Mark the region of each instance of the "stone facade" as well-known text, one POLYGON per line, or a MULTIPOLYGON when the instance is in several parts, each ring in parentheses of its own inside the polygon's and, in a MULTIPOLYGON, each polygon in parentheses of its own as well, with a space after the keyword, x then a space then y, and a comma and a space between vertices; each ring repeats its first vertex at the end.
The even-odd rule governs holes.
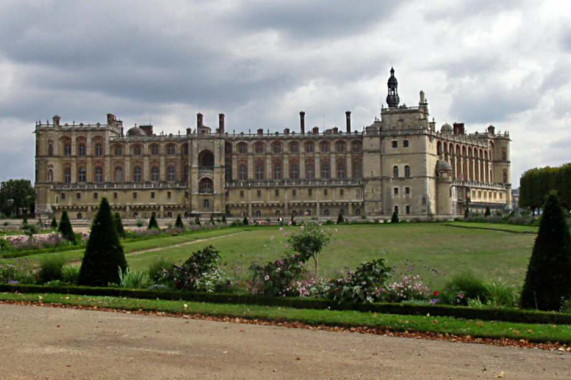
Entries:
POLYGON ((59 215, 66 209, 73 219, 91 218, 102 197, 107 197, 112 207, 126 218, 147 218, 153 213, 164 218, 180 215, 205 217, 216 216, 272 218, 298 216, 336 218, 339 213, 347 217, 388 217, 397 209, 401 218, 448 218, 464 214, 467 207, 472 212, 482 212, 486 207, 501 210, 511 208, 510 159, 510 139, 507 133, 497 133, 492 125, 482 133, 466 133, 464 123, 444 124, 439 130, 429 116, 428 104, 421 90, 418 107, 400 106, 396 79, 392 70, 389 82, 388 107, 383 107, 379 118, 359 132, 351 130, 351 114, 346 112, 346 131, 334 128, 320 132, 318 127, 305 131, 305 112, 300 112, 300 130, 271 133, 259 129, 255 134, 226 133, 224 114, 219 115, 219 127, 214 131, 203 124, 203 115, 197 114, 197 126, 182 135, 155 134, 151 125, 134 126, 124 133, 122 122, 109 113, 106 124, 61 124, 59 116, 54 116, 52 123, 36 123, 36 170, 37 214, 46 216, 59 215))

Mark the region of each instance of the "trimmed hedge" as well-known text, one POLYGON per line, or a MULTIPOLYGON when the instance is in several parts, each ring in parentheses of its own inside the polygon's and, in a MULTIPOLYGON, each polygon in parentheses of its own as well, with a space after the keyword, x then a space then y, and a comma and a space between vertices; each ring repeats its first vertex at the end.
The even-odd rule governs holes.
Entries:
POLYGON ((389 314, 445 316, 465 319, 540 324, 571 324, 571 314, 565 313, 530 310, 508 309, 476 308, 439 305, 396 304, 386 303, 360 304, 348 304, 340 305, 333 301, 324 299, 272 297, 243 294, 205 293, 194 293, 170 290, 151 290, 102 287, 68 286, 47 286, 20 284, 0 284, 0 292, 41 293, 54 293, 79 295, 108 296, 147 299, 179 300, 199 302, 242 304, 246 305, 277 306, 304 309, 322 309, 351 310, 389 314))

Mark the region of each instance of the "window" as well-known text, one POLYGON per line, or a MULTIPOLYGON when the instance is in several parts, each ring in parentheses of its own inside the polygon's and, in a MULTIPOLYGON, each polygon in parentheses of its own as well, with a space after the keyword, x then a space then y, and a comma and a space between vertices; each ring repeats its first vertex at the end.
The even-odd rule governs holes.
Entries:
POLYGON ((255 212, 255 216, 257 217, 261 217, 261 212, 260 210, 256 210, 255 212))
POLYGON ((189 169, 188 165, 186 165, 184 166, 183 175, 183 180, 184 182, 188 182, 189 176, 189 169))
POLYGON ((138 145, 133 148, 133 153, 135 156, 139 156, 143 153, 142 152, 141 146, 138 145))
POLYGON ((290 154, 291 153, 298 153, 299 149, 299 146, 297 142, 291 142, 289 145, 290 154))
POLYGON ((282 172, 281 163, 274 163, 274 179, 277 180, 281 179, 282 175, 282 172))
POLYGON ((398 206, 394 206, 394 212, 398 214, 399 212, 399 207, 398 206))
POLYGON ((305 152, 308 153, 313 153, 314 151, 314 144, 311 142, 309 142, 305 144, 305 152))
POLYGON ((256 165, 256 179, 259 180, 263 180, 264 178, 264 163, 262 162, 258 162, 256 165))
POLYGON ((257 197, 260 198, 262 194, 261 195, 261 190, 257 190, 257 197))
POLYGON ((289 172, 290 170, 289 178, 292 179, 298 179, 299 177, 299 168, 297 163, 295 162, 290 162, 289 172))
POLYGON ((278 154, 281 153, 281 144, 276 142, 272 146, 272 150, 274 154, 278 154))
POLYGON ((175 181, 176 179, 176 170, 175 166, 172 166, 172 165, 168 167, 167 172, 168 181, 175 181))
POLYGON ((329 179, 330 177, 330 165, 329 163, 325 161, 326 162, 322 162, 321 169, 321 178, 324 179, 329 179))
POLYGON ((329 152, 329 143, 326 141, 324 141, 320 143, 320 151, 324 153, 327 152, 329 152))
POLYGON ((78 173, 79 182, 86 182, 86 169, 84 167, 80 167, 78 173))
POLYGON ((360 152, 361 150, 361 143, 358 141, 354 141, 352 144, 352 148, 353 152, 360 152))
POLYGON ((337 178, 340 179, 345 179, 345 163, 343 162, 337 162, 337 178))
POLYGON ((116 192, 113 193, 113 198, 116 199, 118 199, 118 193, 116 192))
POLYGON ((245 164, 240 164, 239 169, 239 179, 242 180, 247 180, 248 176, 247 171, 247 165, 245 164))
POLYGON ((405 212, 408 216, 410 213, 410 207, 411 206, 407 205, 405 207, 405 212))
POLYGON ((134 182, 136 182, 138 183, 142 181, 142 170, 140 166, 135 166, 134 169, 134 182))
POLYGON ((94 195, 93 196, 94 200, 97 200, 98 198, 98 193, 96 192, 92 194, 94 195))
POLYGON ((244 192, 242 189, 240 192, 240 198, 243 198, 244 196, 244 192))
POLYGON ((314 161, 312 160, 308 160, 306 163, 306 169, 305 167, 306 175, 306 179, 310 180, 315 178, 315 174, 314 161))
POLYGON ((405 187, 405 194, 409 195, 410 193, 410 187, 405 187))
POLYGON ((507 161, 507 153, 506 148, 502 148, 501 153, 502 161, 507 161))
POLYGON ((340 189, 340 196, 344 196, 344 189, 340 189))
POLYGON ((159 173, 159 167, 155 166, 151 168, 151 181, 156 182, 158 182, 160 177, 159 173))
POLYGON ((65 200, 66 198, 66 194, 65 193, 61 193, 60 198, 62 199, 60 200, 65 200))
POLYGON ((78 150, 78 154, 80 157, 84 157, 86 154, 86 148, 84 144, 79 144, 78 150))
POLYGON ((503 172, 503 183, 508 183, 508 173, 506 169, 504 169, 503 172))
POLYGON ((64 155, 67 157, 71 156, 71 144, 67 143, 64 146, 64 155))
POLYGON ((122 156, 122 146, 116 146, 115 149, 115 155, 118 156, 122 156))
POLYGON ((151 155, 154 155, 155 156, 159 154, 159 146, 156 144, 152 145, 151 146, 151 155))
POLYGON ((102 144, 98 143, 95 147, 95 154, 98 158, 99 157, 103 155, 103 151, 102 144))
POLYGON ((188 155, 189 149, 188 144, 185 143, 183 146, 183 153, 184 155, 188 155))
POLYGON ((203 202, 203 208, 206 209, 210 209, 210 201, 208 199, 204 199, 203 202))
POLYGON ((203 178, 199 183, 199 192, 202 193, 213 193, 213 183, 212 179, 208 178, 203 178))
POLYGON ((404 169, 405 171, 405 177, 408 178, 409 178, 411 174, 410 171, 410 166, 406 165, 404 169))
POLYGON ((172 195, 172 194, 169 190, 167 193, 167 199, 171 199, 172 195))
POLYGON ((153 199, 155 199, 155 192, 151 192, 150 194, 150 198, 153 199))
POLYGON ((326 189, 324 189, 324 196, 327 196, 328 194, 328 190, 326 189))
POLYGON ((175 153, 175 146, 174 144, 171 144, 167 145, 167 154, 170 155, 174 155, 175 153))
POLYGON ((358 160, 357 160, 353 162, 353 174, 352 172, 353 179, 361 179, 362 175, 362 171, 361 162, 358 160))
POLYGON ((122 167, 116 167, 115 170, 115 181, 118 182, 122 182, 123 180, 123 171, 122 167))
POLYGON ((64 173, 64 182, 67 183, 71 183, 71 168, 67 167, 69 168, 65 168, 64 173))
POLYGON ((255 153, 259 154, 264 153, 265 153, 265 146, 263 142, 256 142, 255 145, 255 153))
POLYGON ((95 182, 99 183, 103 182, 103 168, 99 166, 95 168, 95 182))
POLYGON ((324 215, 327 216, 331 215, 330 214, 330 213, 329 209, 325 209, 324 211, 324 215))
POLYGON ((279 189, 275 189, 275 196, 278 197, 279 197, 279 189))
POLYGON ((238 152, 242 154, 244 154, 248 152, 248 147, 246 143, 243 142, 238 144, 238 152))
POLYGON ((79 200, 81 199, 81 193, 76 193, 76 199, 79 200))
POLYGON ((399 189, 400 188, 397 187, 393 188, 393 193, 394 195, 398 195, 399 193, 399 189))
POLYGON ((209 150, 202 150, 198 156, 198 160, 199 168, 202 169, 206 169, 211 170, 214 168, 215 158, 213 153, 209 150))
POLYGON ((51 141, 49 141, 48 146, 48 154, 49 156, 53 156, 54 152, 53 151, 53 142, 51 141))
POLYGON ((392 148, 397 148, 398 146, 398 142, 395 140, 393 140, 392 143, 392 148))
POLYGON ((341 141, 337 141, 335 147, 336 147, 336 151, 337 153, 341 153, 345 152, 345 142, 341 141))
POLYGON ((399 171, 398 166, 394 166, 393 169, 393 176, 394 178, 398 178, 399 176, 399 171))
POLYGON ((313 194, 312 189, 308 189, 308 195, 311 196, 312 196, 312 192, 313 194))
POLYGON ((295 197, 297 196, 297 191, 298 190, 294 189, 292 191, 292 197, 296 198, 295 197))
POLYGON ((53 171, 50 169, 49 168, 47 175, 47 181, 49 182, 53 182, 53 171))
POLYGON ((409 146, 409 142, 408 140, 404 140, 403 143, 403 147, 408 148, 409 146))
POLYGON ((80 220, 82 219, 82 213, 77 213, 77 219, 80 220))
POLYGON ((133 199, 137 199, 137 192, 133 192, 133 199))

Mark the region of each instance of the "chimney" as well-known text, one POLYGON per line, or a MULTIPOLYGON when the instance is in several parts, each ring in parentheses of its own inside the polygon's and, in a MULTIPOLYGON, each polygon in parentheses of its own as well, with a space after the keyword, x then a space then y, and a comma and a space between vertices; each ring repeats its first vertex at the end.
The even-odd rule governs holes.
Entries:
POLYGON ((262 134, 263 136, 263 129, 259 128, 261 129, 257 129, 257 134, 261 136, 262 134))
POLYGON ((346 132, 347 134, 351 134, 351 113, 350 111, 346 111, 346 132))
POLYGON ((187 128, 186 129, 186 134, 189 135, 191 134, 191 128, 189 127, 187 128))
POLYGON ((141 125, 138 127, 144 131, 146 136, 152 136, 153 134, 153 126, 149 124, 150 125, 141 125))
POLYGON ((220 113, 219 116, 219 132, 220 134, 224 134, 225 132, 225 115, 222 113, 220 113))
POLYGON ((203 114, 199 113, 197 115, 197 127, 202 127, 203 125, 203 114))
POLYGON ((285 128, 284 130, 284 134, 287 135, 291 134, 290 133, 290 129, 289 128, 285 128))
POLYGON ((455 135, 463 135, 465 131, 464 130, 464 123, 453 123, 453 130, 455 135))
POLYGON ((315 126, 312 131, 312 133, 318 135, 319 133, 319 128, 316 126, 315 126))
MULTIPOLYGON (((492 125, 491 124, 488 128, 488 134, 493 135, 495 134, 495 127, 492 125)), ((55 120, 54 123, 55 125, 55 120)))
POLYGON ((54 127, 58 127, 60 124, 60 118, 61 120, 60 116, 56 115, 54 116, 53 117, 53 125, 54 127))
POLYGON ((305 134, 305 113, 306 112, 302 111, 300 113, 300 126, 301 134, 305 134))

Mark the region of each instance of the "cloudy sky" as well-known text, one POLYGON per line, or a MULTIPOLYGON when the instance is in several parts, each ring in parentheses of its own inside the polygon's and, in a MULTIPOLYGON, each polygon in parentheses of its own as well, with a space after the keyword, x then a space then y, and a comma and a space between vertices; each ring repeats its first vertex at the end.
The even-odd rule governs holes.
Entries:
POLYGON ((262 128, 274 131, 298 127, 298 112, 305 109, 308 126, 344 126, 344 111, 352 110, 354 127, 360 128, 373 122, 386 95, 386 82, 391 64, 396 70, 402 103, 418 104, 418 90, 424 90, 437 124, 465 121, 468 131, 482 130, 491 123, 500 131, 509 130, 512 138, 513 187, 517 187, 521 173, 531 167, 571 162, 571 2, 565 0, 453 0, 364 0, 346 1, 275 0, 269 1, 211 0, 207 1, 175 0, 164 1, 124 0, 0 0, 0 180, 11 178, 34 178, 34 122, 60 114, 63 122, 105 122, 106 112, 115 113, 127 126, 152 121, 156 129, 175 133, 195 124, 196 112, 204 112, 206 125, 216 126, 218 112, 227 114, 227 130, 246 131, 262 128))

